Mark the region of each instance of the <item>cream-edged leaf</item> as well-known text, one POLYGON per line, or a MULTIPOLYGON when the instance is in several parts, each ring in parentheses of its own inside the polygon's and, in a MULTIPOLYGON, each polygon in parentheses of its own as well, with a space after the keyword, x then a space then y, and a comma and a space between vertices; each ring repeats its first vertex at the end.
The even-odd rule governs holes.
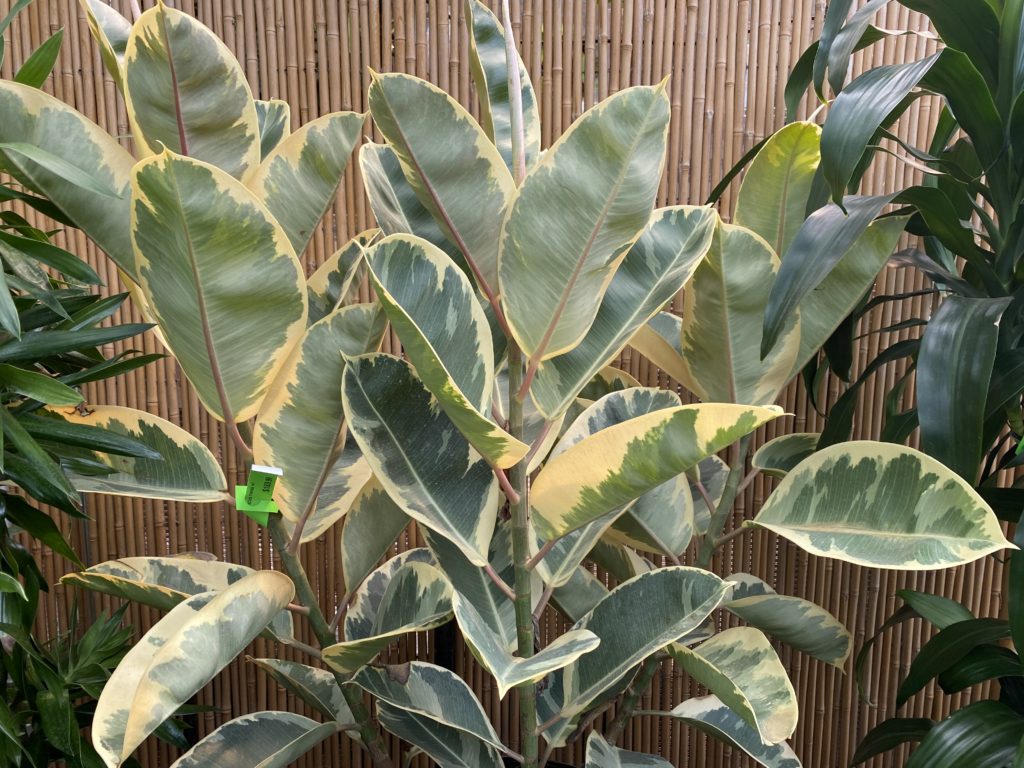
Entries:
POLYGON ((354 725, 355 720, 334 675, 327 670, 313 667, 289 660, 266 658, 249 658, 249 660, 264 671, 285 690, 299 698, 318 712, 329 721, 335 721, 342 727, 354 725))
POLYGON ((587 739, 585 768, 671 768, 671 764, 658 756, 625 750, 608 743, 598 732, 593 731, 587 739))
POLYGON ((306 281, 308 300, 308 323, 315 323, 345 305, 356 303, 362 276, 365 272, 365 262, 363 258, 363 250, 380 234, 380 230, 374 228, 358 234, 327 258, 306 281))
POLYGON ((931 570, 963 564, 1013 545, 1005 538, 995 514, 974 489, 938 461, 914 449, 887 443, 856 441, 831 446, 817 452, 793 468, 766 502, 753 522, 784 537, 813 554, 869 566, 902 570, 931 570))
POLYGON ((772 439, 760 447, 755 453, 751 460, 752 466, 767 475, 779 478, 783 477, 798 464, 816 451, 820 433, 791 433, 772 439))
POLYGON ((110 74, 119 90, 123 90, 123 61, 132 27, 132 23, 116 9, 102 0, 80 0, 80 5, 84 13, 91 34, 100 49, 101 59, 106 70, 110 74))
POLYGON ((525 354, 536 363, 576 348, 590 328, 615 271, 649 221, 664 163, 670 109, 665 82, 657 86, 639 86, 623 90, 587 111, 555 143, 533 167, 519 188, 501 231, 500 270, 501 299, 512 333, 525 354))
POLYGON ((374 570, 381 559, 409 523, 409 518, 387 493, 376 477, 370 476, 353 501, 342 529, 340 546, 343 578, 346 591, 350 593, 357 589, 369 573, 374 570))
POLYGON ((683 361, 680 343, 682 331, 682 318, 670 312, 664 311, 652 317, 645 325, 640 327, 628 343, 663 372, 692 391, 696 389, 690 377, 690 372, 683 361))
POLYGON ((132 185, 132 239, 142 291, 166 341, 207 410, 218 419, 243 421, 254 415, 281 365, 306 328, 307 299, 302 270, 284 231, 264 207, 240 182, 213 166, 166 151, 136 165, 132 185))
POLYGON ((431 719, 391 705, 384 701, 377 701, 377 713, 381 726, 387 731, 419 749, 444 768, 499 768, 503 765, 499 752, 491 745, 459 729, 442 725, 431 719))
POLYGON ((334 112, 313 120, 281 140, 246 183, 286 231, 296 255, 303 254, 317 226, 333 200, 365 120, 366 115, 349 112, 334 112))
POLYGON ((159 3, 147 11, 133 24, 124 59, 126 106, 137 150, 143 157, 167 150, 211 164, 241 180, 256 170, 260 160, 260 136, 256 107, 242 67, 227 46, 208 28, 188 14, 159 3))
POLYGON ((261 100, 256 99, 255 104, 260 139, 261 161, 265 160, 268 156, 281 141, 291 133, 291 119, 290 106, 287 102, 279 99, 261 100))
POLYGON ((362 356, 349 361, 343 377, 343 399, 349 426, 374 474, 397 504, 412 518, 454 542, 475 565, 486 565, 488 546, 497 516, 499 492, 497 481, 490 467, 472 448, 406 362, 384 354, 362 356))
POLYGON ((322 723, 289 712, 264 711, 232 719, 215 729, 172 764, 172 768, 283 768, 324 740, 338 731, 337 723, 322 723))

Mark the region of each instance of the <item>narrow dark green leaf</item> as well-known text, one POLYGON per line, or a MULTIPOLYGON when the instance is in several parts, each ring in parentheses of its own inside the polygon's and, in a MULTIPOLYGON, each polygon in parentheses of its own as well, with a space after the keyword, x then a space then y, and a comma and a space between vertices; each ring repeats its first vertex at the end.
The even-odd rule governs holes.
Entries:
POLYGON ((72 548, 67 542, 54 522, 47 514, 31 506, 23 498, 12 496, 2 496, 0 500, 4 517, 12 523, 43 543, 55 552, 79 567, 85 567, 72 548))
POLYGON ((161 460, 161 455, 144 443, 102 428, 84 424, 74 424, 52 416, 42 416, 35 414, 21 414, 19 420, 29 434, 36 438, 64 445, 86 448, 104 453, 139 458, 161 460))
POLYGON ((903 589, 896 592, 896 596, 900 598, 918 615, 940 630, 958 622, 969 621, 975 618, 971 611, 958 602, 943 596, 903 589))
POLYGON ((923 739, 906 764, 906 768, 958 768, 1008 765, 1013 760, 1024 729, 1024 720, 1010 708, 998 702, 985 700, 973 703, 954 713, 934 726, 923 739))
POLYGON ((1020 659, 1017 654, 1003 647, 994 645, 980 645, 938 676, 939 685, 945 693, 950 694, 958 692, 992 679, 1008 677, 1020 677, 1024 675, 1020 659))
POLYGON ((6 142, 0 144, 0 151, 17 154, 33 162, 51 173, 60 177, 70 184, 102 196, 116 199, 120 197, 117 193, 89 174, 64 159, 33 145, 22 142, 6 142))
POLYGON ((956 49, 968 55, 991 86, 995 86, 998 78, 1000 22, 987 0, 899 0, 901 5, 927 16, 947 47, 956 49))
POLYGON ((59 55, 65 29, 60 28, 30 55, 15 74, 14 81, 36 88, 41 88, 52 71, 59 55))
POLYGON ((13 340, 0 345, 0 361, 9 362, 37 360, 44 357, 63 354, 121 340, 143 333, 153 326, 149 324, 128 324, 118 326, 77 331, 42 331, 26 334, 21 340, 13 340))
POLYGON ((934 725, 932 720, 924 718, 892 718, 884 721, 867 733, 858 746, 851 761, 852 766, 858 765, 877 755, 881 754, 907 742, 917 742, 924 738, 934 725))

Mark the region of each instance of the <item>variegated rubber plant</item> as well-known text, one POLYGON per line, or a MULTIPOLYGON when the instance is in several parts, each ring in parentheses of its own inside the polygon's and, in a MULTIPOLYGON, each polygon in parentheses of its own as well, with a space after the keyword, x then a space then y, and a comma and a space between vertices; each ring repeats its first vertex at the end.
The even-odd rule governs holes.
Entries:
MULTIPOLYGON (((4 148, 5 163, 76 222, 113 258, 211 414, 223 421, 241 453, 284 470, 269 527, 286 576, 219 562, 177 558, 131 558, 95 566, 66 581, 169 610, 119 666, 97 709, 93 741, 108 766, 118 766, 170 714, 263 632, 312 656, 311 665, 268 658, 253 662, 308 705, 316 719, 279 711, 242 715, 202 739, 176 766, 282 766, 340 730, 359 740, 379 768, 424 753, 440 766, 501 766, 503 759, 537 768, 614 706, 607 730, 587 737, 587 766, 668 765, 662 760, 616 746, 661 661, 669 659, 711 692, 663 713, 731 742, 766 766, 800 765, 785 741, 797 724, 796 696, 768 635, 838 667, 847 659, 851 636, 824 608, 776 593, 756 576, 707 571, 747 473, 747 453, 757 427, 785 416, 772 402, 806 357, 828 337, 872 279, 855 259, 811 296, 764 361, 759 353, 764 306, 785 242, 798 228, 818 153, 817 129, 803 124, 785 129, 762 151, 743 189, 733 226, 708 207, 653 208, 665 159, 670 107, 665 84, 626 89, 587 111, 550 149, 540 151, 539 104, 506 24, 476 0, 466 0, 482 125, 443 91, 410 75, 373 74, 369 108, 385 143, 363 145, 358 159, 380 230, 357 235, 306 281, 298 260, 330 202, 364 123, 363 115, 329 114, 290 134, 284 105, 254 100, 239 66, 211 33, 190 17, 159 4, 130 23, 96 0, 83 0, 90 24, 128 106, 137 157, 68 107, 29 88, 0 84, 0 141, 32 143, 35 157, 4 148), (377 656, 404 633, 438 628, 452 619, 503 697, 517 690, 519 733, 499 734, 469 686, 449 670, 424 661, 378 666, 377 656), (297 549, 338 524, 345 597, 329 621, 300 564, 297 549), (687 406, 675 392, 647 388, 607 365, 631 342, 702 400, 687 406), (57 156, 115 192, 106 198, 69 183, 39 159, 57 156), (558 638, 542 638, 534 627, 549 603, 573 624, 558 638), (428 545, 379 562, 412 520, 428 545), (291 638, 292 614, 310 622, 320 647, 303 647, 291 638), (402 341, 405 359, 378 351, 388 323, 402 341), (352 289, 365 273, 377 300, 358 304, 352 289), (401 756, 388 754, 380 727, 410 746, 401 756), (658 313, 687 285, 682 317, 658 313), (720 632, 719 609, 745 622, 720 632), (696 566, 683 565, 693 541, 696 566)), ((849 443, 811 454, 800 435, 761 448, 753 467, 785 476, 755 521, 817 554, 888 568, 936 568, 959 564, 1008 546, 990 509, 957 477, 912 449, 876 443, 849 443)), ((855 247, 884 260, 897 235, 880 222, 855 247)))

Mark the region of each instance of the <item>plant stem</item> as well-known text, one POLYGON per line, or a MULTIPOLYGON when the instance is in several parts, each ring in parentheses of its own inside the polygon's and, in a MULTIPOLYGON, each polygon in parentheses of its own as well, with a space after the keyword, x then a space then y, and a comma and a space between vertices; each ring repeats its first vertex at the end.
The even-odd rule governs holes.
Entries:
MULTIPOLYGON (((288 550, 288 536, 280 515, 276 514, 270 517, 268 528, 284 569, 293 581, 299 602, 309 609, 308 620, 321 648, 334 644, 336 639, 320 608, 315 594, 297 554, 288 550)), ((383 740, 372 720, 360 692, 349 685, 344 675, 332 672, 355 720, 363 744, 369 752, 375 768, 392 768, 393 764, 383 740)))
MULTIPOLYGON (((530 558, 529 477, 525 462, 520 462, 510 470, 510 481, 520 497, 510 504, 511 510, 515 601, 518 654, 523 659, 534 655, 534 625, 532 611, 531 576, 527 565, 530 558)), ((529 682, 518 686, 521 750, 524 768, 538 768, 538 736, 536 728, 536 685, 529 682)), ((509 394, 515 393, 522 384, 523 368, 521 352, 514 342, 509 344, 509 394)), ((524 429, 523 404, 521 400, 509 396, 509 430, 513 437, 522 440, 524 429)))
POLYGON ((645 660, 630 686, 614 720, 604 736, 610 744, 615 745, 629 721, 632 717, 644 693, 648 688, 660 667, 661 658, 654 654, 645 660))
POLYGON ((747 435, 741 439, 735 448, 722 497, 712 515, 707 531, 702 538, 698 551, 696 562, 696 566, 706 570, 710 565, 716 550, 716 543, 720 536, 739 494, 740 483, 744 475, 746 458, 751 444, 751 436, 747 435))

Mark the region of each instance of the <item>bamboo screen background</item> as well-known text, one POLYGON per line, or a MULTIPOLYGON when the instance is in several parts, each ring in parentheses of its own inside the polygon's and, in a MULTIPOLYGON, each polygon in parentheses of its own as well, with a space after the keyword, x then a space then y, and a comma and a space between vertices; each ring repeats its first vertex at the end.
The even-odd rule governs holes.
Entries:
MULTIPOLYGON (((618 89, 671 77, 672 116, 669 157, 657 204, 700 203, 729 167, 753 144, 781 125, 784 80, 798 55, 818 36, 826 2, 817 0, 512 0, 513 26, 543 107, 543 140, 546 147, 587 107, 618 89)), ((239 57, 257 97, 287 99, 295 127, 331 110, 364 110, 369 70, 411 72, 439 84, 471 109, 477 108, 468 68, 469 52, 462 0, 176 0, 214 30, 239 57)), ((806 597, 833 611, 853 631, 857 648, 894 609, 896 589, 906 587, 939 592, 965 602, 981 616, 1000 611, 1002 571, 993 559, 939 574, 880 572, 811 558, 762 531, 736 539, 714 564, 719 574, 746 570, 768 579, 779 592, 806 597)), ((199 550, 254 567, 275 567, 265 532, 230 508, 149 502, 93 496, 86 501, 93 521, 67 532, 88 563, 132 555, 165 555, 199 550)), ((847 766, 859 737, 891 710, 898 677, 928 633, 918 622, 907 622, 888 634, 872 653, 867 688, 881 707, 875 710, 859 701, 850 663, 845 674, 787 649, 781 651, 800 699, 802 721, 791 743, 808 768, 847 766)), ((36 0, 8 32, 4 77, 50 34, 63 26, 67 32, 56 71, 45 87, 119 137, 129 134, 123 104, 103 69, 76 0, 36 0)), ((128 405, 164 416, 198 435, 222 455, 229 480, 238 475, 239 461, 172 361, 167 358, 136 373, 96 386, 87 394, 92 402, 128 405)), ((237 661, 202 691, 197 700, 218 710, 192 719, 200 736, 231 716, 264 709, 303 709, 251 664, 237 661)), ((747 766, 744 756, 664 718, 636 717, 626 734, 624 746, 662 754, 676 766, 747 766)), ((303 258, 311 271, 342 241, 372 224, 355 162, 351 164, 333 210, 303 258)), ((305 547, 305 561, 323 605, 333 608, 342 584, 335 534, 305 547)), ((112 604, 56 585, 41 607, 39 632, 49 634, 65 628, 70 604, 76 598, 86 617, 112 604)), ((511 710, 459 644, 457 667, 479 694, 505 736, 516 746, 511 710)), ((863 389, 857 438, 878 435, 884 396, 902 370, 891 365, 863 389)), ((855 69, 921 57, 934 44, 924 36, 906 36, 859 53, 855 69)), ((666 664, 642 707, 666 710, 694 691, 684 675, 666 664)), ((323 744, 297 764, 303 766, 369 766, 362 754, 341 738, 323 744)), ((792 385, 780 401, 794 417, 785 424, 786 431, 813 431, 821 424, 799 385, 792 385)), ((930 310, 919 298, 877 308, 863 321, 862 334, 930 310)), ((115 268, 77 232, 59 235, 64 245, 88 258, 113 290, 119 285, 115 268)), ((941 717, 945 706, 966 703, 970 694, 942 698, 929 687, 899 714, 941 717)), ((910 169, 888 156, 876 164, 865 185, 874 189, 902 184, 910 169)), ((676 385, 629 349, 620 364, 646 385, 676 385)), ((922 100, 902 122, 903 134, 924 140, 935 106, 922 100)), ((875 21, 880 27, 926 29, 925 21, 894 3, 875 21)), ((417 636, 394 646, 391 659, 431 658, 433 637, 417 636)), ((879 279, 879 289, 888 292, 920 288, 920 279, 906 270, 888 269, 879 279)), ((861 339, 857 368, 907 332, 871 334, 861 339)), ((169 766, 174 752, 152 740, 137 753, 146 768, 169 766)), ((54 584, 70 565, 48 552, 39 552, 43 572, 54 584)), ((755 509, 771 488, 758 478, 742 501, 747 510, 755 509)), ((128 617, 142 631, 157 617, 151 610, 133 608, 128 617)), ((579 746, 554 756, 572 763, 583 759, 579 746)), ((250 651, 255 656, 274 655, 276 650, 259 640, 250 651)), ((898 751, 872 765, 902 765, 898 751)), ((161 351, 150 333, 141 342, 146 352, 161 351)), ((554 631, 558 620, 549 610, 542 632, 554 631)), ((731 211, 735 184, 721 203, 723 212, 731 211)), ((415 546, 414 530, 395 546, 415 546)), ((834 381, 828 384, 830 402, 839 391, 834 381)), ((0 0, 1 19, 12 0, 0 0)), ((127 14, 129 0, 113 0, 127 14)))

